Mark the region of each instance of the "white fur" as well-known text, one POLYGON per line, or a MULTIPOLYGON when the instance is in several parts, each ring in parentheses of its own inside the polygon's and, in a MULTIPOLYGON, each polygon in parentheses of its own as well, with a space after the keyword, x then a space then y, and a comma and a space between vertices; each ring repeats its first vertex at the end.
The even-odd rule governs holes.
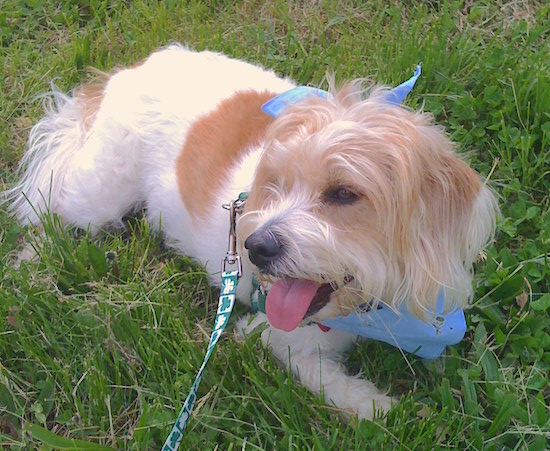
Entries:
MULTIPOLYGON (((215 109, 220 102, 243 90, 283 92, 294 86, 293 82, 264 69, 211 52, 196 53, 176 45, 152 54, 142 65, 117 72, 111 76, 105 88, 102 101, 89 128, 83 120, 83 100, 77 96, 67 96, 55 91, 47 114, 31 131, 28 150, 22 162, 22 180, 6 194, 12 212, 24 224, 39 224, 41 212, 50 211, 59 214, 64 222, 97 231, 107 226, 119 224, 124 214, 141 205, 145 206, 148 219, 154 227, 160 227, 169 245, 205 264, 214 284, 218 282, 221 261, 227 247, 228 215, 222 208, 213 208, 206 219, 198 221, 186 210, 178 189, 176 162, 189 129, 195 120, 215 109)), ((372 418, 375 408, 385 411, 391 407, 391 399, 380 392, 368 381, 348 376, 339 362, 343 352, 353 343, 355 337, 340 331, 321 332, 317 326, 311 324, 287 333, 268 327, 262 334, 262 343, 309 388, 316 393, 323 391, 326 398, 340 408, 366 418, 372 418)), ((341 243, 333 241, 331 228, 311 214, 315 193, 306 187, 286 197, 278 191, 279 200, 272 203, 271 207, 253 214, 256 226, 275 216, 293 215, 293 221, 284 224, 298 244, 300 255, 291 264, 300 263, 300 268, 286 269, 288 273, 332 274, 332 281, 342 281, 350 267, 334 257, 341 243)), ((354 268, 356 281, 348 287, 362 298, 382 296, 388 288, 376 286, 378 282, 400 275, 388 276, 390 262, 366 258, 366 250, 350 247, 343 254, 361 260, 354 268), (373 280, 370 291, 364 280, 373 280)), ((263 149, 261 144, 233 168, 225 186, 215 200, 216 206, 226 203, 251 186, 263 149)), ((495 200, 485 188, 471 219, 475 233, 462 257, 466 263, 486 242, 494 227, 494 217, 483 212, 495 200)), ((248 302, 253 269, 244 255, 245 267, 238 294, 241 301, 248 302)), ((324 133, 346 140, 349 122, 335 121, 324 133)), ((249 326, 247 318, 239 321, 238 328, 244 334, 267 319, 259 313, 249 326)), ((467 277, 459 283, 471 295, 471 279, 467 277)), ((404 291, 403 287, 394 282, 394 293, 404 291)), ((343 159, 340 163, 351 166, 350 161, 343 159)))

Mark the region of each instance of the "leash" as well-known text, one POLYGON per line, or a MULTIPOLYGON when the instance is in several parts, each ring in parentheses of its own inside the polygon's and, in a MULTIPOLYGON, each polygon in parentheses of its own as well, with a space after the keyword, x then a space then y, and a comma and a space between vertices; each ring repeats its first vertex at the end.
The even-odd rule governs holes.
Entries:
POLYGON ((191 416, 197 398, 197 394, 204 370, 224 329, 228 322, 234 306, 238 281, 242 274, 242 263, 237 251, 236 238, 236 216, 242 209, 247 197, 246 193, 241 193, 238 199, 224 206, 230 213, 230 224, 228 248, 226 255, 222 262, 222 282, 214 326, 203 362, 190 389, 189 393, 175 422, 163 446, 161 451, 173 451, 177 450, 183 437, 183 434, 191 416), (237 265, 237 270, 227 271, 228 266, 237 265))

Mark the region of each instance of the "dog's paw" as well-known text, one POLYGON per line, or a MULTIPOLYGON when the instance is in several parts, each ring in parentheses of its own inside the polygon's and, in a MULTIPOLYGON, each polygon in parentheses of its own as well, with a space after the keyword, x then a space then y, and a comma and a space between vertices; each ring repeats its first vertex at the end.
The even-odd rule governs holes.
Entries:
POLYGON ((347 415, 357 416, 361 419, 371 420, 376 416, 381 416, 388 412, 398 401, 382 392, 371 382, 356 376, 346 374, 344 366, 336 358, 340 345, 335 348, 329 336, 325 335, 316 327, 301 328, 291 333, 282 332, 268 327, 266 314, 258 313, 254 315, 246 315, 237 321, 235 330, 236 339, 242 342, 246 336, 261 336, 263 346, 269 347, 275 356, 284 366, 289 367, 298 379, 313 392, 318 393, 322 391, 326 401, 339 409, 347 415))
POLYGON ((247 335, 247 331, 249 323, 250 314, 246 314, 246 315, 240 318, 237 322, 234 329, 234 334, 235 338, 239 343, 243 342, 246 335, 247 335))
POLYGON ((15 269, 19 269, 19 268, 23 262, 30 261, 38 260, 39 256, 37 249, 34 245, 30 243, 26 243, 24 247, 18 252, 16 257, 11 266, 15 269))
POLYGON ((245 339, 246 336, 250 335, 255 332, 264 330, 267 325, 266 319, 265 315, 259 313, 255 315, 247 314, 239 319, 236 324, 235 329, 235 336, 238 341, 241 342, 245 339))
POLYGON ((381 394, 380 395, 367 398, 364 403, 359 404, 356 409, 353 409, 353 413, 360 419, 372 420, 374 418, 383 416, 389 412, 391 408, 397 405, 398 399, 381 394))
POLYGON ((398 403, 398 399, 388 396, 376 388, 372 382, 353 376, 349 376, 342 374, 339 379, 339 383, 325 383, 324 389, 326 397, 337 407, 338 407, 347 414, 356 416, 360 419, 364 419, 371 420, 376 417, 384 416, 390 409, 398 403))

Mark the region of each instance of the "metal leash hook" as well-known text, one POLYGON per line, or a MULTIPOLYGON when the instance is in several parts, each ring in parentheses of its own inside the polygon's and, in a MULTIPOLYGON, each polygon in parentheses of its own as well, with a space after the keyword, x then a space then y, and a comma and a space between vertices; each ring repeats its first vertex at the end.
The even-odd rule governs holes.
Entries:
POLYGON ((224 204, 222 207, 230 212, 230 222, 228 242, 228 249, 226 254, 222 261, 222 273, 225 272, 228 265, 237 265, 237 267, 239 278, 242 274, 242 263, 241 258, 238 254, 237 247, 236 224, 236 216, 243 210, 248 194, 246 193, 241 193, 238 199, 232 201, 228 204, 224 204))

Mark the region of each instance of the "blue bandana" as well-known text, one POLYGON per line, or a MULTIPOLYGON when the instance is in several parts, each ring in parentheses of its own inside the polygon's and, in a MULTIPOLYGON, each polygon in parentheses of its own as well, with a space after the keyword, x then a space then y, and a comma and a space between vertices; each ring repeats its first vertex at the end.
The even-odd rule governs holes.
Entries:
MULTIPOLYGON (((381 303, 377 308, 369 309, 368 303, 348 315, 325 320, 321 323, 324 328, 332 328, 349 332, 367 338, 385 342, 425 359, 433 359, 441 355, 446 346, 455 344, 461 341, 465 333, 466 325, 463 310, 456 310, 443 315, 444 298, 442 289, 437 299, 435 312, 432 312, 431 321, 422 321, 410 313, 403 302, 396 311, 381 303)), ((304 86, 300 86, 283 93, 266 102, 262 107, 263 112, 277 118, 287 106, 295 104, 303 99, 314 95, 325 99, 329 97, 329 93, 320 89, 304 86)), ((384 97, 389 104, 398 105, 402 102, 414 86, 421 73, 421 66, 417 65, 415 72, 411 78, 386 93, 384 97)), ((261 295, 258 289, 258 299, 263 298, 265 303, 265 295, 261 295)), ((266 312, 262 307, 260 302, 259 310, 266 312)), ((259 304, 257 299, 253 304, 259 304)))
POLYGON ((463 310, 457 310, 443 315, 444 297, 441 289, 437 299, 435 312, 433 312, 431 321, 427 322, 420 320, 409 312, 404 302, 396 312, 384 304, 379 304, 378 308, 361 308, 348 315, 329 319, 322 322, 323 326, 353 333, 366 338, 382 341, 425 359, 433 359, 441 355, 446 346, 455 344, 461 341, 465 333, 466 325, 463 310))
MULTIPOLYGON (((261 108, 264 112, 276 118, 280 115, 287 106, 292 105, 306 98, 314 95, 325 99, 329 97, 329 92, 316 88, 305 86, 298 86, 275 97, 264 104, 261 108)), ((386 93, 384 97, 387 102, 391 104, 397 105, 401 103, 414 86, 421 73, 421 66, 417 65, 416 69, 412 77, 408 80, 386 93)))

